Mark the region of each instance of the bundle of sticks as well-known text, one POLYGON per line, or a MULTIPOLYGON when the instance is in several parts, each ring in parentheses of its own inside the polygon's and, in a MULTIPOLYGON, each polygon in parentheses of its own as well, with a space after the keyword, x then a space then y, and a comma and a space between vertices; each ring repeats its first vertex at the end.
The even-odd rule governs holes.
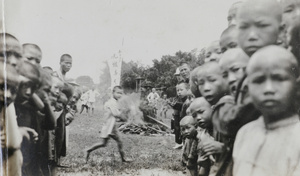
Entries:
POLYGON ((157 120, 150 116, 147 117, 151 118, 155 122, 157 123, 147 123, 141 124, 129 123, 121 124, 118 130, 124 133, 135 134, 145 135, 158 134, 170 134, 171 132, 170 127, 162 122, 157 120))
POLYGON ((148 123, 143 124, 145 125, 128 124, 123 124, 119 127, 119 131, 120 131, 126 134, 136 134, 143 135, 160 134, 168 134, 171 132, 164 128, 160 127, 160 125, 148 123))

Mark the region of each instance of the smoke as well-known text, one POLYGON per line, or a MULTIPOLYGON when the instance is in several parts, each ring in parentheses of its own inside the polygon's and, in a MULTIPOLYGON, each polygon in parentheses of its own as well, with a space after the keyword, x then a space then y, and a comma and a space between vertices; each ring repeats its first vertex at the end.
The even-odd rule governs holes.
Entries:
POLYGON ((136 93, 130 93, 132 94, 125 95, 120 99, 118 100, 119 106, 122 110, 122 112, 126 114, 127 120, 127 124, 144 125, 145 123, 143 120, 143 114, 139 108, 140 104, 140 94, 136 93))

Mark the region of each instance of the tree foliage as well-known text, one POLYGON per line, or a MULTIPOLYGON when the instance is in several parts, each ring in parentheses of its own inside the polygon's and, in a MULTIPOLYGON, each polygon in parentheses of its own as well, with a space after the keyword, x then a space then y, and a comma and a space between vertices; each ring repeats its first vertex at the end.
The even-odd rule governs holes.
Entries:
POLYGON ((94 84, 93 79, 89 76, 81 76, 77 77, 75 81, 76 81, 76 83, 82 86, 87 86, 85 87, 91 88, 94 84))
POLYGON ((202 64, 204 60, 204 49, 199 50, 195 49, 190 52, 185 52, 179 51, 174 54, 176 55, 164 55, 160 60, 154 59, 152 67, 146 67, 142 66, 135 62, 131 61, 127 63, 123 62, 122 66, 121 81, 121 85, 126 89, 135 90, 136 86, 136 80, 138 77, 142 77, 154 87, 172 87, 176 85, 176 79, 174 75, 177 67, 183 62, 189 64, 192 69, 202 64))

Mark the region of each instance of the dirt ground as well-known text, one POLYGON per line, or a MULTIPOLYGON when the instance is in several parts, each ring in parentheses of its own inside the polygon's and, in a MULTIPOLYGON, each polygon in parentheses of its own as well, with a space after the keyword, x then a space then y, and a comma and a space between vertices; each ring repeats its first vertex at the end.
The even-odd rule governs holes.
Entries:
MULTIPOLYGON (((81 115, 77 115, 74 121, 69 127, 69 140, 67 152, 67 156, 61 159, 61 165, 64 167, 60 167, 58 171, 58 175, 65 176, 89 176, 91 175, 116 176, 181 176, 188 175, 180 164, 181 150, 175 150, 172 148, 175 144, 173 135, 148 136, 124 134, 120 134, 122 139, 126 156, 133 159, 133 161, 129 163, 122 163, 118 152, 116 143, 112 140, 109 141, 108 145, 104 148, 99 149, 91 153, 90 158, 88 163, 85 163, 82 150, 88 146, 92 145, 94 143, 99 141, 99 132, 104 122, 101 115, 103 114, 101 108, 92 115, 88 116, 85 112, 81 115)), ((162 120, 166 123, 170 123, 170 118, 162 120)), ((171 112, 167 112, 170 117, 171 112)))

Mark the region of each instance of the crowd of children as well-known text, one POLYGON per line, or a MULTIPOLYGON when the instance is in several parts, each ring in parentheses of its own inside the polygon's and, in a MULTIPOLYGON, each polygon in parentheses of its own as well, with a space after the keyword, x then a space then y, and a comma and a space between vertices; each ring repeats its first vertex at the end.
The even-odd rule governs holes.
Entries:
MULTIPOLYGON (((228 13, 228 28, 223 31, 218 41, 213 41, 206 47, 204 64, 198 66, 192 70, 189 63, 182 63, 176 72, 178 83, 176 87, 177 97, 171 102, 166 101, 166 96, 162 104, 169 104, 174 110, 173 114, 176 149, 183 147, 182 154, 182 163, 189 171, 192 176, 206 176, 210 175, 223 176, 267 176, 271 175, 286 176, 295 176, 300 175, 300 143, 297 137, 300 133, 299 110, 299 100, 300 22, 300 0, 247 0, 233 4, 228 13)), ((67 82, 66 75, 72 65, 72 57, 67 54, 62 55, 60 61, 61 69, 55 72, 49 67, 41 67, 42 51, 36 44, 21 44, 15 37, 7 33, 0 33, 0 83, 1 143, 2 167, 0 175, 55 175, 60 156, 66 156, 66 126, 71 123, 77 110, 76 103, 82 94, 76 85, 67 82)), ((110 137, 117 141, 122 161, 126 161, 119 136, 115 124, 115 118, 123 118, 122 112, 117 106, 117 101, 123 93, 122 88, 118 86, 113 88, 113 97, 105 104, 106 122, 101 132, 101 141, 84 150, 86 162, 91 152, 106 145, 110 137)), ((151 102, 156 102, 156 93, 154 89, 148 97, 151 102)), ((95 93, 92 91, 93 97, 89 102, 94 102, 95 93)))
POLYGON ((234 3, 228 11, 228 28, 223 31, 218 41, 214 41, 206 47, 204 64, 198 66, 192 70, 186 62, 178 68, 181 77, 176 87, 178 96, 177 101, 170 103, 174 110, 175 138, 177 143, 183 145, 182 156, 182 163, 190 172, 191 176, 213 176, 265 176, 274 175, 283 176, 300 175, 300 144, 298 138, 300 133, 299 110, 299 95, 300 27, 300 0, 247 0, 240 2, 234 3))
POLYGON ((10 34, 6 33, 0 33, 0 57, 1 103, 0 107, 1 115, 1 164, 0 175, 18 176, 19 175, 56 175, 57 168, 60 164, 60 158, 66 155, 66 126, 71 123, 77 110, 76 103, 80 97, 81 93, 77 87, 67 81, 66 74, 72 67, 72 57, 67 54, 62 55, 60 59, 60 70, 54 71, 49 67, 42 67, 40 63, 42 59, 42 52, 39 46, 29 43, 21 45, 17 38, 10 34))

